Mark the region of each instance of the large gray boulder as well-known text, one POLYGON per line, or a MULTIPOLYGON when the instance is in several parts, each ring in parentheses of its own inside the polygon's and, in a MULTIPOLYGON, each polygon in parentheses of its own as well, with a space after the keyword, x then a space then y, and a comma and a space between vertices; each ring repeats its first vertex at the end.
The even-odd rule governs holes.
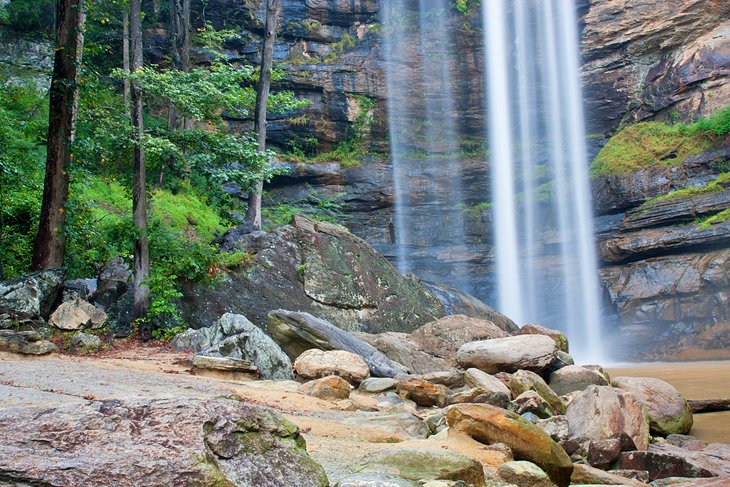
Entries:
POLYGON ((523 335, 472 342, 459 347, 456 358, 460 366, 466 369, 474 367, 490 374, 500 372, 514 372, 521 369, 539 372, 547 368, 554 360, 558 349, 554 339, 544 335, 523 335))
POLYGON ((216 357, 225 357, 249 361, 257 367, 261 378, 266 379, 277 379, 284 380, 293 378, 291 361, 281 349, 278 344, 245 317, 241 315, 226 313, 211 327, 188 331, 178 336, 171 341, 171 346, 177 350, 188 350, 205 355, 216 357))
POLYGON ((612 380, 614 386, 627 391, 636 396, 646 409, 651 431, 656 434, 665 436, 672 434, 688 434, 693 424, 692 412, 687 400, 670 384, 657 378, 639 377, 617 377, 612 380))
POLYGON ((233 312, 245 315, 260 327, 265 324, 268 312, 278 309, 292 309, 317 315, 335 324, 341 329, 373 332, 392 331, 410 331, 445 314, 444 308, 440 301, 419 282, 402 276, 386 258, 361 239, 353 235, 341 226, 296 216, 288 226, 283 227, 272 233, 233 230, 220 239, 223 250, 245 250, 253 256, 251 263, 243 269, 227 273, 226 281, 215 286, 189 282, 183 286, 184 298, 181 303, 187 321, 196 328, 212 321, 211 315, 233 312))
POLYGON ((66 272, 66 269, 49 269, 44 271, 34 272, 22 277, 0 282, 0 314, 8 314, 12 320, 23 322, 42 322, 48 319, 54 306, 60 299, 66 272))
POLYGON ((324 470, 307 455, 305 441, 296 426, 271 411, 229 398, 202 399, 181 397, 170 399, 122 401, 114 400, 69 404, 50 409, 46 407, 6 408, 0 418, 0 479, 9 480, 12 485, 114 486, 161 485, 242 485, 264 487, 295 485, 306 487, 324 487, 329 484, 324 470))

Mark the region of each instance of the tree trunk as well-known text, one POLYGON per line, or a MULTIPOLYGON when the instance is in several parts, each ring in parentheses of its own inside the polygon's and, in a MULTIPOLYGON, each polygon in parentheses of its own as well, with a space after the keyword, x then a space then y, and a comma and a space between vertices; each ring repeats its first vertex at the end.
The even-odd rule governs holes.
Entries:
MULTIPOLYGON (((129 22, 129 6, 123 6, 123 16, 122 20, 123 28, 123 42, 122 46, 123 62, 123 68, 124 72, 130 72, 130 45, 129 22)), ((131 102, 130 81, 126 77, 123 81, 123 94, 125 110, 127 116, 131 116, 131 102)))
MULTIPOLYGON (((280 0, 267 0, 267 7, 266 22, 263 43, 263 51, 259 82, 257 88, 257 94, 254 118, 255 129, 257 136, 258 150, 265 153, 267 130, 266 131, 267 105, 271 81, 271 73, 273 61, 273 54, 276 38, 278 16, 280 8, 280 0)), ((263 181, 258 181, 252 189, 249 196, 248 207, 245 222, 257 229, 261 228, 261 201, 263 186, 263 181)))
MULTIPOLYGON (((173 68, 186 72, 190 72, 190 22, 191 0, 170 0, 170 36, 173 68)), ((188 123, 180 114, 174 105, 170 104, 168 108, 168 128, 170 131, 183 129, 187 128, 188 123)), ((168 163, 168 167, 173 173, 178 174, 175 167, 175 159, 171 153, 168 163)), ((158 181, 158 186, 161 187, 164 181, 165 169, 164 164, 160 169, 158 181)))
MULTIPOLYGON (((145 317, 149 303, 149 289, 148 285, 150 270, 147 228, 147 207, 145 157, 143 143, 144 126, 143 121, 143 104, 141 87, 133 81, 132 86, 132 111, 131 116, 133 129, 132 134, 134 145, 133 178, 133 219, 137 234, 137 238, 134 248, 134 261, 133 284, 134 295, 133 316, 138 318, 145 317)), ((143 54, 141 20, 141 0, 130 0, 130 23, 131 45, 131 70, 135 71, 142 67, 143 54)))
POLYGON ((50 94, 50 110, 46 170, 40 220, 33 251, 32 270, 38 270, 63 266, 65 246, 65 224, 66 220, 65 205, 68 199, 69 179, 69 172, 73 158, 72 147, 75 138, 79 91, 79 75, 82 57, 85 19, 84 0, 56 0, 56 44, 54 64, 50 94))

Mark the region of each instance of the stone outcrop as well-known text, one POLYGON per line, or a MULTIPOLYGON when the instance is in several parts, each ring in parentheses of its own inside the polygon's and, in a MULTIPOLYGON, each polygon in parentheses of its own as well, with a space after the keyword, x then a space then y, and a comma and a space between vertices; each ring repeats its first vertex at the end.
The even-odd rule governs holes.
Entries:
POLYGON ((607 314, 614 315, 620 338, 631 336, 631 347, 620 347, 623 358, 668 358, 684 351, 690 358, 697 355, 719 358, 728 356, 721 351, 727 343, 728 313, 725 276, 727 272, 728 234, 730 227, 726 220, 710 225, 700 221, 730 209, 730 192, 719 177, 730 160, 730 153, 726 144, 718 144, 718 148, 686 159, 677 165, 663 166, 659 165, 631 173, 597 177, 593 180, 596 210, 601 216, 597 218, 597 227, 599 254, 603 264, 600 275, 607 300, 607 314), (711 182, 709 189, 685 191, 669 194, 677 190, 706 187, 711 182))
POLYGON ((184 286, 182 305, 187 320, 195 327, 206 326, 225 312, 243 314, 259 326, 264 326, 269 311, 277 309, 293 309, 311 313, 328 320, 345 330, 374 332, 391 331, 410 331, 425 323, 444 316, 444 308, 440 301, 417 281, 401 276, 385 258, 366 243, 340 226, 311 220, 296 216, 291 224, 271 233, 260 232, 244 233, 234 229, 220 240, 224 250, 241 249, 254 255, 251 264, 244 269, 230 273, 226 281, 214 287, 191 283, 184 286))
POLYGON ((0 478, 19 485, 108 485, 129 486, 148 484, 151 478, 158 485, 252 485, 271 487, 291 484, 312 487, 324 487, 329 484, 324 470, 307 455, 305 442, 296 426, 272 412, 234 399, 181 398, 125 401, 113 400, 64 405, 52 409, 27 407, 5 409, 0 420, 0 478))
POLYGON ((730 262, 730 248, 708 252, 673 255, 653 258, 620 266, 607 267, 601 270, 601 279, 622 323, 622 333, 630 334, 637 350, 643 349, 648 354, 658 351, 668 355, 684 348, 722 349, 728 343, 722 328, 714 329, 714 324, 726 322, 729 318, 728 313, 730 262))
POLYGON ((670 1, 657 3, 651 0, 627 1, 604 0, 591 3, 583 19, 582 51, 585 62, 583 69, 584 87, 588 104, 589 124, 593 133, 603 133, 617 127, 621 122, 654 118, 669 120, 673 113, 687 119, 715 112, 730 103, 730 90, 727 83, 730 64, 730 4, 710 0, 670 1))

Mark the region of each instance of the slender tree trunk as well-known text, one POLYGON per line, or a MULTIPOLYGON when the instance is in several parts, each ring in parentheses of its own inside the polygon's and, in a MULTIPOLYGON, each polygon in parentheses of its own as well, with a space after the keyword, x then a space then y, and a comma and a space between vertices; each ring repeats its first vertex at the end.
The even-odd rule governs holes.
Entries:
MULTIPOLYGON (((140 318, 146 315, 149 302, 149 291, 148 282, 150 274, 150 268, 147 229, 147 207, 145 157, 143 143, 143 104, 141 87, 133 81, 132 86, 132 111, 131 116, 133 128, 134 150, 133 173, 133 220, 138 235, 134 249, 134 262, 133 283, 134 297, 133 314, 135 318, 140 318)), ((131 68, 134 72, 142 67, 143 55, 141 20, 141 0, 130 0, 130 8, 131 60, 131 68)))
POLYGON ((56 48, 50 95, 50 110, 46 169, 43 198, 39 226, 33 250, 32 269, 37 270, 63 266, 65 246, 65 224, 66 220, 65 205, 68 199, 69 179, 69 171, 73 160, 72 147, 75 138, 79 91, 79 77, 83 49, 85 17, 84 0, 56 0, 56 48))
MULTIPOLYGON (((122 46, 123 62, 123 68, 124 72, 130 72, 130 45, 129 22, 129 6, 123 6, 123 16, 122 20, 123 28, 123 42, 122 46)), ((123 93, 125 110, 128 117, 131 115, 131 100, 130 81, 126 77, 123 82, 123 93)))
MULTIPOLYGON (((280 0, 267 0, 267 10, 263 46, 263 51, 259 82, 257 88, 257 94, 254 118, 255 129, 259 152, 265 152, 267 131, 267 105, 271 82, 271 73, 273 61, 273 53, 276 40, 277 23, 280 6, 280 0)), ((263 181, 258 181, 252 189, 249 196, 248 207, 245 222, 257 229, 261 228, 261 202, 263 187, 263 181)))

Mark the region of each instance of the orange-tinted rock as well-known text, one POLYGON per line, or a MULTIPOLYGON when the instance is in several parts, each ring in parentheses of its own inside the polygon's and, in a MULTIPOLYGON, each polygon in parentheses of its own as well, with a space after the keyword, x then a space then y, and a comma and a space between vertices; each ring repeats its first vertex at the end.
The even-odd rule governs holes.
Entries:
POLYGON ((485 444, 502 443, 508 446, 513 452, 515 459, 531 461, 544 470, 555 483, 561 487, 568 486, 573 468, 571 461, 566 452, 541 429, 518 415, 509 411, 489 405, 463 404, 450 407, 447 413, 447 421, 451 431, 467 435, 485 444))

